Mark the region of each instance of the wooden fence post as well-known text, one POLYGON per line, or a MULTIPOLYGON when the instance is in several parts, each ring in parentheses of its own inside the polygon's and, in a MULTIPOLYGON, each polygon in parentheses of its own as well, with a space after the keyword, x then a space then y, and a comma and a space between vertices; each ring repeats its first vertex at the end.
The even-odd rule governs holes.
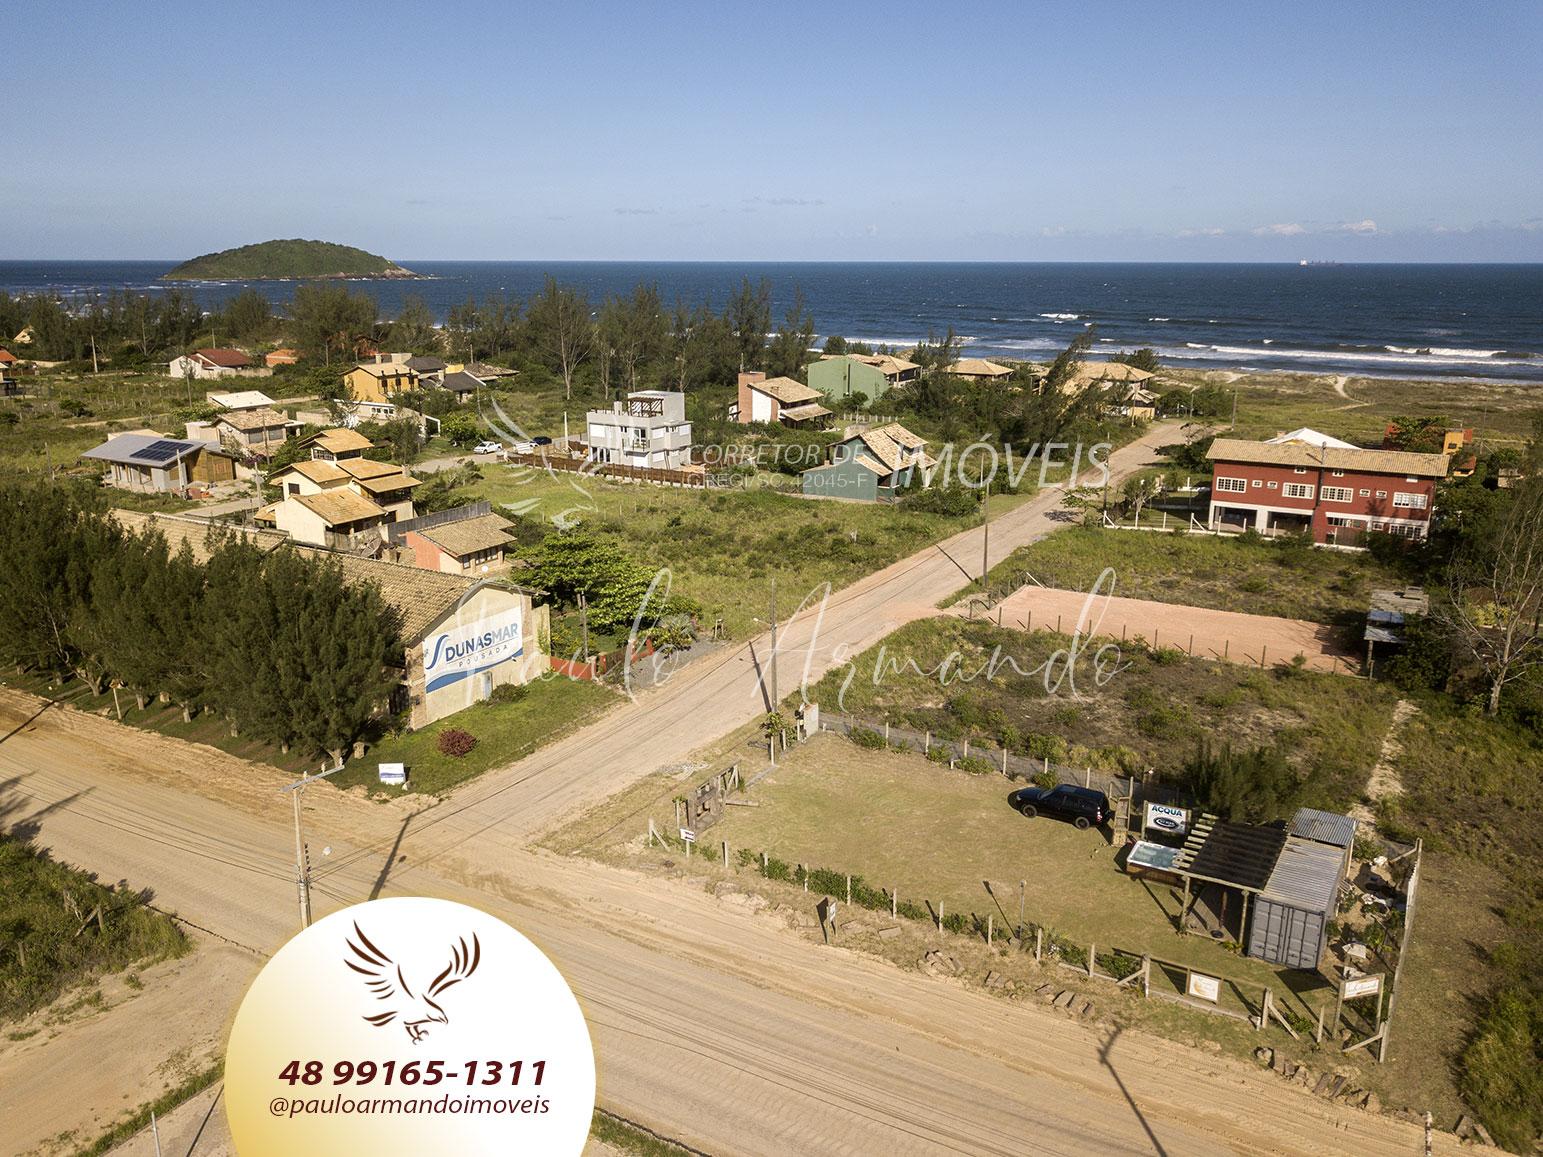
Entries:
POLYGON ((769 859, 768 854, 763 851, 761 857, 763 874, 765 874, 769 867, 769 859))
POLYGON ((727 868, 729 865, 729 855, 727 841, 721 841, 722 853, 722 859, 723 867, 727 868))
POLYGON ((1317 1016, 1315 1035, 1315 1043, 1322 1044, 1326 1009, 1328 1004, 1324 1003, 1319 1006, 1317 1016))
POLYGON ((988 912, 987 942, 988 948, 992 946, 993 939, 994 919, 994 915, 988 912))
POLYGON ((898 912, 898 888, 891 888, 891 914, 892 918, 897 918, 898 912))
POLYGON ((846 878, 846 902, 849 907, 852 902, 852 878, 849 873, 846 878))
POLYGON ((930 731, 926 731, 924 734, 924 755, 930 755, 930 731))
POLYGON ((937 908, 937 927, 940 932, 943 930, 944 914, 944 901, 940 899, 937 908))
POLYGON ((1087 974, 1090 978, 1094 978, 1095 972, 1096 944, 1090 943, 1087 960, 1087 974))
POLYGON ((1035 941, 1034 956, 1036 963, 1040 963, 1042 959, 1043 939, 1043 929, 1037 926, 1035 932, 1035 941))
POLYGON ((1150 979, 1151 959, 1150 954, 1143 954, 1142 963, 1142 989, 1144 998, 1149 998, 1150 994, 1150 979))

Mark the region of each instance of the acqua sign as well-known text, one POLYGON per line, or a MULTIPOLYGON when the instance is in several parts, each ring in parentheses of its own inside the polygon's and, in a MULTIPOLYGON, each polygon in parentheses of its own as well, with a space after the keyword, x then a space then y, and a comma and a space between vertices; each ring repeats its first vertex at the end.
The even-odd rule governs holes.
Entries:
POLYGON ((1182 808, 1149 802, 1146 806, 1145 828, 1177 835, 1186 833, 1189 827, 1189 810, 1182 808))
POLYGON ((520 656, 523 652, 523 615, 521 607, 513 607, 468 623, 455 625, 426 639, 424 645, 425 691, 433 692, 520 656))

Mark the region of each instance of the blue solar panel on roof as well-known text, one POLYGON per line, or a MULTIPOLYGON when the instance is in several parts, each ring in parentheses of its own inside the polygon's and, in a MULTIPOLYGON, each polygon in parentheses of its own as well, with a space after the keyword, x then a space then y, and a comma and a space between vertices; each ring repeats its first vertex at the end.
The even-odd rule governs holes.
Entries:
POLYGON ((130 457, 156 462, 164 462, 173 459, 185 449, 185 443, 168 440, 157 440, 134 452, 130 457))

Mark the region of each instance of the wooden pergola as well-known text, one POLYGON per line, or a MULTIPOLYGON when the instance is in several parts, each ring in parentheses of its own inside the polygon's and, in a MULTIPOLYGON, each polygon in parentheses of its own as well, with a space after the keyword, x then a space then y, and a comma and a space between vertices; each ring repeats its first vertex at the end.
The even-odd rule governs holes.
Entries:
POLYGON ((1239 891, 1242 897, 1242 917, 1239 927, 1240 937, 1246 936, 1250 898, 1262 892, 1268 883, 1287 838, 1285 827, 1265 827, 1227 822, 1207 813, 1198 817, 1170 870, 1184 880, 1183 902, 1180 913, 1180 932, 1188 934, 1192 903, 1192 882, 1197 881, 1239 891))

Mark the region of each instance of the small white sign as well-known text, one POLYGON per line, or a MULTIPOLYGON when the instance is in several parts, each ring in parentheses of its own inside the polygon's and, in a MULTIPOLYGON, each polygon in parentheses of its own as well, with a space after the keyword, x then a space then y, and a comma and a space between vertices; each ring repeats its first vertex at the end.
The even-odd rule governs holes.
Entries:
POLYGON ((1194 973, 1190 973, 1188 978, 1187 995, 1215 1003, 1219 1000, 1219 978, 1194 973))
POLYGON ((1148 802, 1146 805, 1145 828, 1176 835, 1187 834, 1190 823, 1188 809, 1148 802))
POLYGON ((1348 1000, 1373 995, 1380 992, 1382 980, 1381 975, 1370 975, 1346 979, 1343 983, 1343 997, 1348 1000))
POLYGON ((378 774, 379 782, 383 784, 402 786, 406 784, 407 778, 405 763, 379 763, 378 768, 378 774))
POLYGON ((696 833, 690 828, 683 827, 679 829, 680 837, 685 843, 696 843, 696 833))

